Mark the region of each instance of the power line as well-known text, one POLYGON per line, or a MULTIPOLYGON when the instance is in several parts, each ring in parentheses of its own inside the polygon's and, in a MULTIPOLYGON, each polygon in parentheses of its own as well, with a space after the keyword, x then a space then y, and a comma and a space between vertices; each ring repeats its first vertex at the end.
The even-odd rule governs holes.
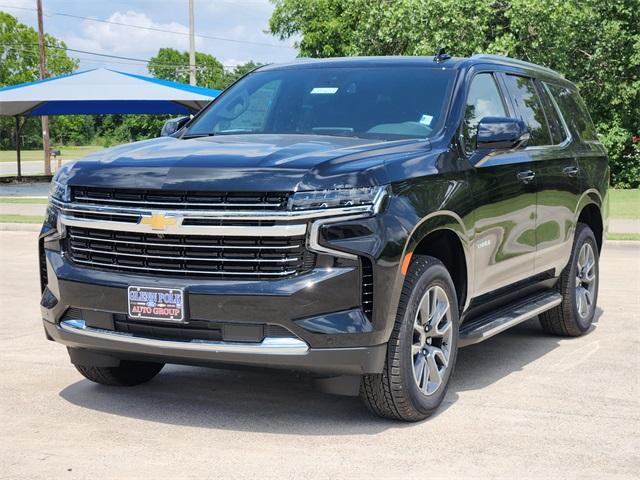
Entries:
MULTIPOLYGON (((84 20, 100 23, 121 26, 129 28, 166 33, 184 36, 188 36, 189 32, 183 32, 153 27, 149 27, 99 19, 62 12, 46 11, 47 16, 58 16, 84 20)), ((196 37, 213 40, 252 45, 275 48, 295 49, 295 47, 288 45, 281 45, 244 40, 232 39, 224 37, 215 36, 200 34, 195 34, 196 37)), ((1 4, 0 5, 3 8, 10 8, 29 11, 34 11, 34 9, 27 7, 19 7, 1 4)))
MULTIPOLYGON (((149 59, 142 59, 131 57, 120 56, 109 54, 94 52, 52 45, 44 45, 48 48, 68 51, 77 53, 121 60, 127 60, 131 62, 136 62, 148 64, 153 61, 149 59)), ((0 44, 0 47, 6 47, 20 49, 25 49, 37 47, 37 44, 0 44)), ((154 62, 154 66, 171 68, 169 67, 184 68, 188 68, 188 64, 175 64, 158 62, 154 62)), ((210 65, 205 64, 198 68, 204 69, 213 67, 210 65)), ((238 65, 221 65, 225 68, 234 68, 238 65)))

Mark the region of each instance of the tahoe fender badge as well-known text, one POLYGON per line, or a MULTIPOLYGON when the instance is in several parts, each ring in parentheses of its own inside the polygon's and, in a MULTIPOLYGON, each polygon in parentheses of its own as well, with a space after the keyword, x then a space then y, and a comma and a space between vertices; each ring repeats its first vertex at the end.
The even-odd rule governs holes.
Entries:
POLYGON ((485 239, 483 240, 478 242, 476 246, 477 246, 478 249, 489 247, 491 244, 491 240, 489 239, 485 239))

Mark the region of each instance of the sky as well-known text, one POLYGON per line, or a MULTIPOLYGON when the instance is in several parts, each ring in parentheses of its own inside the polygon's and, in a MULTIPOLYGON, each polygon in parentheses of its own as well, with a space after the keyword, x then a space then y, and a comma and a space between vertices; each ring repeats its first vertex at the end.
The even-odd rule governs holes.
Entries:
MULTIPOLYGON (((188 0, 43 0, 44 28, 46 32, 65 42, 69 48, 138 59, 148 59, 156 54, 160 47, 171 47, 183 51, 188 50, 188 0), (181 32, 177 34, 141 29, 65 16, 72 15, 157 29, 181 32)), ((216 38, 196 37, 196 50, 214 55, 226 68, 253 60, 260 63, 273 63, 290 61, 297 56, 297 51, 292 47, 294 40, 279 41, 275 36, 265 32, 268 28, 268 22, 274 7, 268 0, 195 0, 195 34, 216 38)), ((70 52, 70 56, 80 59, 80 70, 101 67, 142 74, 147 74, 146 64, 128 60, 103 58, 86 54, 70 52)), ((37 29, 36 0, 0 0, 0 9, 18 18, 22 22, 37 29)))

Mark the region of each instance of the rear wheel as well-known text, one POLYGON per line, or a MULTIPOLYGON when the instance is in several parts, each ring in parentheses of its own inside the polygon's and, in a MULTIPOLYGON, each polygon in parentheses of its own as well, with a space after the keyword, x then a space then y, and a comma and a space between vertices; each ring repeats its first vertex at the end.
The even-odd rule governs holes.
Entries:
POLYGON ((387 356, 383 373, 363 376, 360 397, 371 411, 381 417, 407 421, 419 421, 434 413, 444 398, 455 363, 457 355, 458 327, 458 313, 456 293, 450 275, 442 263, 433 257, 416 255, 408 271, 403 288, 395 324, 388 346, 387 356))
POLYGON ((599 279, 599 259, 597 243, 593 232, 587 225, 579 223, 576 229, 573 249, 570 261, 563 271, 559 280, 557 288, 563 297, 562 303, 556 307, 539 315, 540 322, 545 331, 555 335, 568 336, 580 336, 590 328, 595 314, 598 293, 599 279))
POLYGON ((118 367, 100 367, 80 365, 75 365, 76 369, 86 378, 90 381, 104 385, 115 386, 135 386, 146 382, 152 379, 160 372, 165 364, 157 363, 123 360, 118 367))

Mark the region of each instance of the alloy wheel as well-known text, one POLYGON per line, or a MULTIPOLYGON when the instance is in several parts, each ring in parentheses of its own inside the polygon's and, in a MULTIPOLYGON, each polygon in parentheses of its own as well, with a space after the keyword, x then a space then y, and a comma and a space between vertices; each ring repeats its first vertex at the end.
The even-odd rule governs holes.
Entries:
POLYGON ((576 280, 576 306, 580 317, 585 318, 589 315, 594 305, 594 300, 596 284, 596 256, 590 243, 584 243, 581 248, 577 259, 576 280))
POLYGON ((445 291, 439 286, 434 286, 429 288, 420 301, 414 321, 412 351, 412 360, 414 379, 421 392, 426 395, 432 395, 444 384, 444 377, 449 364, 453 331, 450 303, 445 291))

